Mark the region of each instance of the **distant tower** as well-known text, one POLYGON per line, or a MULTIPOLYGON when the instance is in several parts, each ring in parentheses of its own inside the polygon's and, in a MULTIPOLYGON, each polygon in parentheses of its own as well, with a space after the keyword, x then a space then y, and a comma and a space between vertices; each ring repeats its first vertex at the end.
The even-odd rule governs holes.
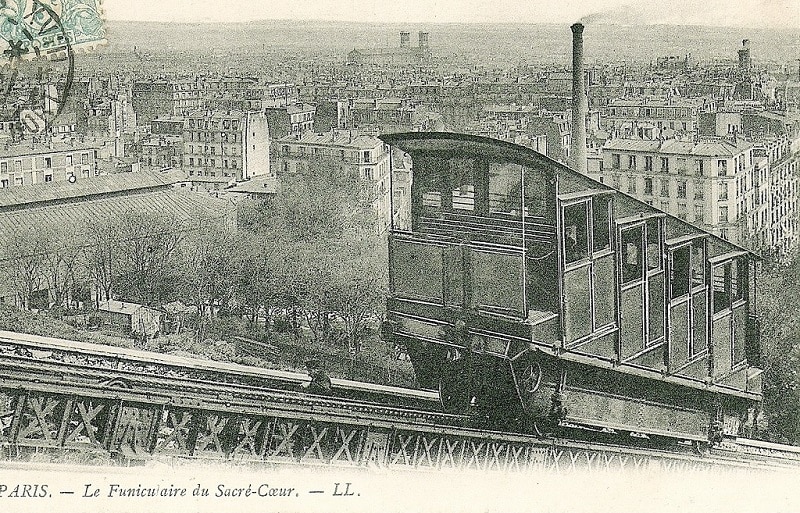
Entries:
POLYGON ((751 66, 750 47, 750 43, 748 39, 744 39, 742 42, 742 48, 738 50, 739 66, 740 70, 745 71, 749 71, 751 66))
POLYGON ((419 32, 419 48, 424 49, 428 49, 429 47, 429 33, 427 32, 419 32))
POLYGON ((410 33, 406 31, 401 31, 400 34, 400 47, 403 48, 409 48, 410 46, 410 33))

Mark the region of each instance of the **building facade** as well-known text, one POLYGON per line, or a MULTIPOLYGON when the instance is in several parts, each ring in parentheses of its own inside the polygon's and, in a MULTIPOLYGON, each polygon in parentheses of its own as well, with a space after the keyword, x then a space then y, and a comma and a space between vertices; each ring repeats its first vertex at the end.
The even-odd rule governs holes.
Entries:
POLYGON ((0 188, 56 182, 74 182, 80 179, 90 178, 99 174, 98 163, 98 147, 78 144, 73 145, 63 144, 55 144, 42 148, 32 149, 26 145, 16 145, 0 150, 0 188))
POLYGON ((185 120, 184 116, 161 116, 151 121, 151 129, 150 133, 154 135, 172 135, 183 136, 185 120))
POLYGON ((753 150, 753 154, 760 158, 760 168, 756 171, 761 184, 760 195, 755 199, 764 207, 758 212, 750 205, 751 218, 747 221, 752 226, 762 226, 762 230, 757 235, 757 242, 769 255, 779 259, 786 257, 798 246, 798 205, 800 181, 798 174, 800 170, 800 138, 793 139, 785 137, 757 143, 753 150), (753 217, 761 216, 760 223, 753 217))
POLYGON ((377 137, 362 135, 353 130, 333 130, 323 134, 307 133, 302 136, 287 136, 276 141, 277 152, 274 159, 278 176, 313 171, 314 160, 323 160, 336 166, 344 173, 360 181, 365 200, 370 202, 375 213, 377 230, 383 231, 389 226, 391 219, 390 170, 390 159, 388 147, 377 137))
POLYGON ((529 117, 527 128, 528 133, 535 136, 542 135, 546 136, 546 155, 556 160, 564 162, 570 158, 570 150, 572 142, 571 125, 571 117, 568 112, 547 113, 545 112, 538 116, 529 117))
POLYGON ((138 124, 143 125, 149 124, 155 118, 166 115, 177 115, 205 108, 205 91, 198 80, 181 80, 135 81, 132 87, 132 103, 137 119, 138 124))
POLYGON ((303 104, 303 103, 265 109, 268 124, 272 135, 276 138, 280 138, 289 135, 301 135, 306 132, 314 130, 314 120, 316 109, 315 105, 303 104))
POLYGON ((145 170, 164 170, 172 168, 181 168, 183 161, 183 157, 184 145, 182 136, 163 134, 152 134, 148 139, 142 142, 141 147, 141 154, 139 158, 140 169, 145 170))
POLYGON ((700 114, 704 108, 702 99, 677 99, 671 98, 659 99, 641 98, 639 99, 619 99, 611 100, 603 110, 603 129, 620 137, 631 137, 643 139, 655 139, 661 137, 676 137, 687 136, 692 137, 698 133, 698 123, 700 114))
POLYGON ((233 111, 196 111, 185 116, 183 139, 183 169, 188 174, 189 180, 201 187, 218 190, 238 181, 246 180, 257 175, 268 174, 270 169, 269 141, 269 130, 264 113, 233 111))
POLYGON ((761 203, 754 199, 764 194, 758 174, 764 164, 753 152, 753 144, 740 139, 718 140, 696 142, 622 139, 612 139, 604 146, 602 172, 594 178, 683 220, 687 221, 732 242, 754 246, 751 238, 763 229, 763 219, 754 215, 755 224, 749 226, 747 222, 747 214, 761 203))

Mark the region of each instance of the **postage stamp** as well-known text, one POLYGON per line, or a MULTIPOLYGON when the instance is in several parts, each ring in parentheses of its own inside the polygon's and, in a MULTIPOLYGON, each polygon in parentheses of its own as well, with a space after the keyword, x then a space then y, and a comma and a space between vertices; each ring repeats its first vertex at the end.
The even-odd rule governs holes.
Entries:
POLYGON ((75 52, 88 51, 105 43, 105 32, 99 0, 1 0, 0 5, 0 49, 2 53, 0 60, 0 106, 17 121, 21 133, 38 134, 46 131, 47 121, 63 112, 73 83, 75 52))
POLYGON ((99 0, 5 0, 0 3, 0 36, 6 43, 5 55, 9 56, 8 49, 14 54, 21 51, 25 54, 32 53, 36 56, 56 54, 70 46, 74 50, 96 46, 105 42, 105 33, 99 0))

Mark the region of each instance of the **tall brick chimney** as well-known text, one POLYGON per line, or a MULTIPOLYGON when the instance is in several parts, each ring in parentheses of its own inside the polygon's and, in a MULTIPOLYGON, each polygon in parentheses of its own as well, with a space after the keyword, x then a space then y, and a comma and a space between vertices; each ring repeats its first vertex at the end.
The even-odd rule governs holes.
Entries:
POLYGON ((572 134, 570 162, 572 168, 583 174, 587 173, 586 130, 586 119, 588 108, 588 104, 584 74, 583 41, 583 34, 584 26, 580 23, 574 23, 571 28, 573 34, 572 85, 572 134))

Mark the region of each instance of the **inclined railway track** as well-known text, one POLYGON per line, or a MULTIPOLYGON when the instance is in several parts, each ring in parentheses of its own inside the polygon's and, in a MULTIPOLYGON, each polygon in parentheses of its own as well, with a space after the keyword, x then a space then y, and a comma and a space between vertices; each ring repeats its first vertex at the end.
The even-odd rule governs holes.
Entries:
POLYGON ((0 331, 0 442, 7 458, 23 457, 33 451, 67 451, 101 454, 127 462, 169 458, 207 458, 280 464, 287 463, 425 469, 467 469, 504 471, 636 468, 684 469, 715 466, 758 468, 795 467, 800 461, 800 449, 752 441, 729 442, 702 453, 585 442, 471 428, 466 417, 436 412, 436 394, 334 379, 334 390, 348 397, 323 397, 301 393, 305 375, 10 333, 0 331))

